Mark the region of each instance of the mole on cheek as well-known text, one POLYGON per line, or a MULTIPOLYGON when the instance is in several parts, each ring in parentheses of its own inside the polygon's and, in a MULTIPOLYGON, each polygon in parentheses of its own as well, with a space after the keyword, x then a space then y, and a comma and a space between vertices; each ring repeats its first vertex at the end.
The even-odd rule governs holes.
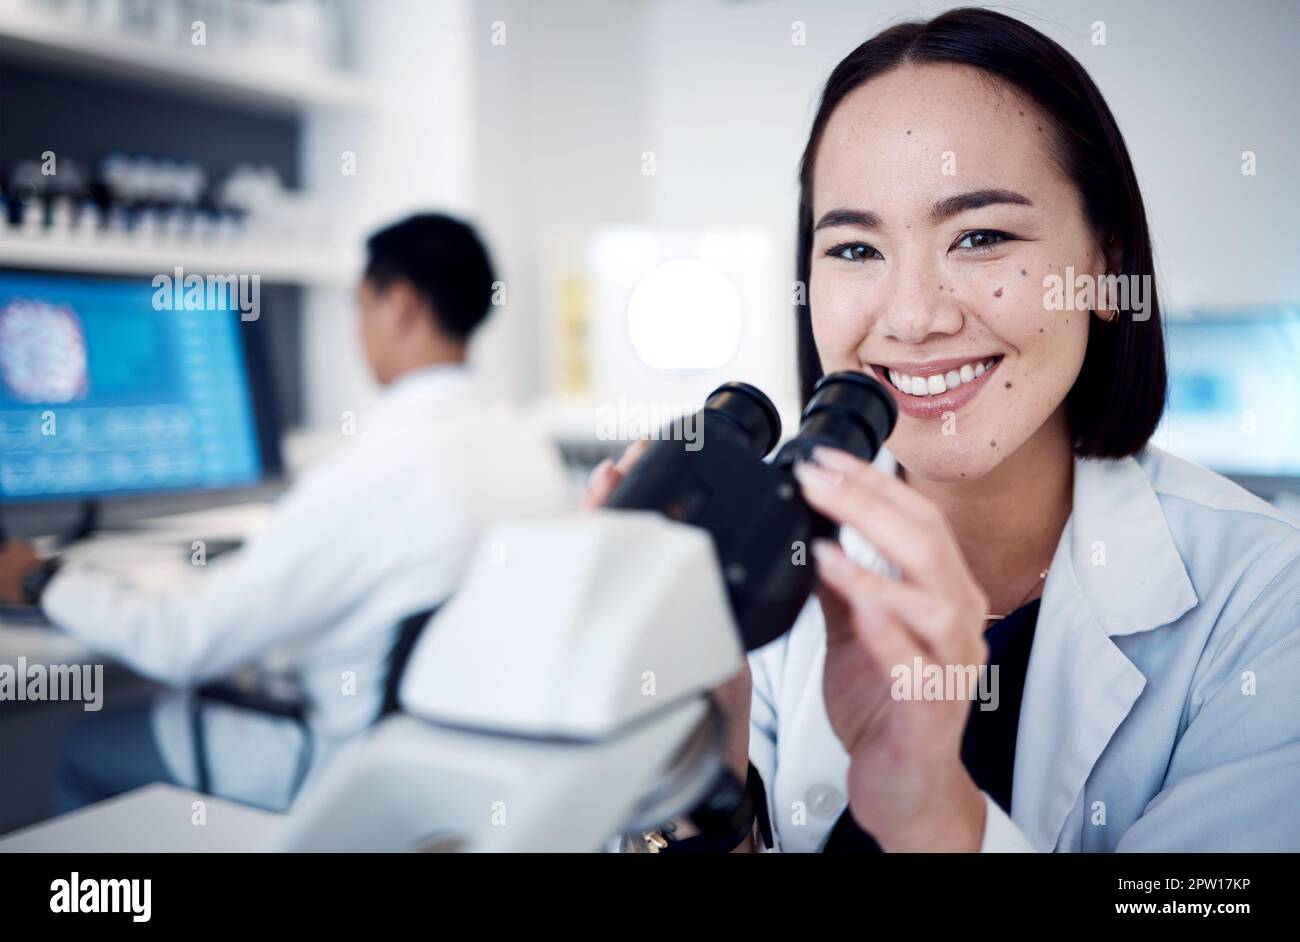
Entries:
POLYGON ((1021 273, 1022 277, 1027 275, 1027 271, 1026 270, 1022 268, 1021 273))
POLYGON ((994 448, 996 448, 996 443, 995 439, 990 441, 990 446, 994 448))
POLYGON ((994 297, 1001 297, 1003 294, 1003 287, 998 287, 994 293, 994 297))
POLYGON ((1012 388, 1012 382, 1008 380, 1005 384, 1005 388, 1009 389, 1012 388))

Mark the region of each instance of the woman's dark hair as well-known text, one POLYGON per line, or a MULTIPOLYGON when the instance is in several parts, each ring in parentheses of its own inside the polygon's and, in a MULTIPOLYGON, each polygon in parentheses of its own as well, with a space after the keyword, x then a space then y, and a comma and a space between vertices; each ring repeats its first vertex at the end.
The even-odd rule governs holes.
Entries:
POLYGON ((426 213, 411 216, 374 233, 367 241, 368 259, 365 274, 381 292, 397 279, 407 280, 431 307, 435 320, 445 333, 457 339, 467 339, 485 317, 490 307, 495 277, 487 251, 473 227, 463 221, 441 214, 426 213))
POLYGON ((1114 323, 1104 324, 1091 317, 1085 360, 1066 404, 1076 454, 1088 457, 1121 457, 1140 451, 1155 430, 1166 402, 1166 367, 1149 232, 1139 188, 1123 138, 1104 99, 1084 68, 1058 44, 1019 20, 991 11, 961 7, 924 22, 896 24, 858 47, 839 63, 827 81, 801 162, 796 275, 804 290, 796 307, 800 385, 805 405, 822 370, 812 333, 810 292, 813 174, 818 148, 829 118, 846 96, 873 78, 905 64, 947 63, 971 66, 1005 82, 1037 104, 1054 124, 1054 156, 1080 193, 1087 220, 1102 243, 1114 237, 1122 244, 1121 277, 1148 276, 1147 319, 1138 322, 1123 308, 1114 323))

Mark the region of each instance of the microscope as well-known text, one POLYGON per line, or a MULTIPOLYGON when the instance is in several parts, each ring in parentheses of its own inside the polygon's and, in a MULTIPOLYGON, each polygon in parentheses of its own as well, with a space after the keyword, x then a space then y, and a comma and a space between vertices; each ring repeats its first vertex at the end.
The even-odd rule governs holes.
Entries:
POLYGON ((803 502, 791 468, 822 444, 872 461, 897 420, 895 401, 882 384, 860 372, 836 372, 819 380, 803 412, 798 433, 766 461, 782 435, 772 401, 751 385, 732 381, 713 391, 696 417, 697 440, 688 447, 671 437, 656 439, 599 511, 498 524, 480 541, 460 589, 430 621, 412 653, 400 687, 401 711, 344 748, 302 792, 275 841, 276 849, 303 851, 597 851, 613 839, 688 815, 706 830, 748 816, 747 794, 722 763, 723 722, 709 692, 739 672, 745 656, 789 631, 814 586, 810 541, 835 535, 835 526, 803 502))

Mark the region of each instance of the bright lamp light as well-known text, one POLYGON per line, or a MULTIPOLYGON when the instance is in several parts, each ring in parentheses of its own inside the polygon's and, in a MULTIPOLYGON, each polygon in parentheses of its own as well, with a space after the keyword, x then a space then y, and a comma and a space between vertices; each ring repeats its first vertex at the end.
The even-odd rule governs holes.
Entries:
POLYGON ((627 321, 631 345, 643 362, 654 369, 710 369, 722 366, 735 355, 741 339, 741 300, 737 288, 722 271, 697 259, 681 258, 661 263, 642 277, 633 290, 628 304, 627 321))

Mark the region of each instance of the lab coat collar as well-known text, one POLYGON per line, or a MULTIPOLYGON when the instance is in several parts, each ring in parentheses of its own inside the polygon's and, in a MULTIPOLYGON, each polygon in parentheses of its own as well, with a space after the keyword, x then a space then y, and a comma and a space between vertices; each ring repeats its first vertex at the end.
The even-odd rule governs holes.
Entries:
POLYGON ((1193 607, 1198 600, 1169 527, 1158 496, 1137 459, 1130 457, 1116 460, 1076 459, 1072 514, 1056 556, 1059 560, 1068 541, 1068 560, 1095 619, 1109 636, 1132 634, 1168 624, 1193 607))
MULTIPOLYGON (((1120 459, 1076 459, 1072 511, 1053 558, 1044 590, 1021 706, 1015 762, 1012 817, 1039 851, 1055 849, 1094 765, 1144 689, 1147 679, 1111 639, 1171 624, 1198 603, 1197 597, 1168 525, 1159 498, 1137 458, 1120 459)), ((877 464, 892 473, 898 462, 883 450, 877 464)), ((1076 838, 1062 849, 1078 849, 1076 838)))
POLYGON ((382 399, 400 399, 416 389, 424 393, 431 391, 444 392, 451 394, 460 392, 473 383, 473 371, 468 364, 461 362, 449 362, 436 364, 415 369, 403 374, 392 381, 382 393, 382 399))
MULTIPOLYGON (((1174 541, 1157 494, 1137 458, 1120 459, 1076 459, 1072 511, 1049 570, 1023 693, 1015 761, 1012 816, 1038 850, 1056 849, 1094 765, 1132 709, 1148 680, 1112 639, 1172 624, 1199 601, 1174 541)), ((1060 847, 1064 850, 1080 850, 1082 826, 1060 847)), ((1093 810, 1083 806, 1078 813, 1091 816, 1093 810)))
POLYGON ((464 364, 440 364, 421 368, 402 375, 383 388, 369 408, 365 434, 382 436, 405 432, 412 424, 422 428, 435 413, 441 414, 450 410, 465 409, 480 398, 476 380, 472 370, 464 364))
MULTIPOLYGON (((1044 604, 1055 583, 1064 581, 1063 570, 1070 569, 1074 576, 1070 594, 1079 595, 1106 636, 1126 635, 1169 624, 1195 605, 1198 600, 1156 494, 1137 457, 1118 459, 1075 459, 1072 512, 1054 555, 1044 590, 1044 604)), ((874 464, 890 475, 897 472, 898 461, 889 451, 882 448, 874 464)))

